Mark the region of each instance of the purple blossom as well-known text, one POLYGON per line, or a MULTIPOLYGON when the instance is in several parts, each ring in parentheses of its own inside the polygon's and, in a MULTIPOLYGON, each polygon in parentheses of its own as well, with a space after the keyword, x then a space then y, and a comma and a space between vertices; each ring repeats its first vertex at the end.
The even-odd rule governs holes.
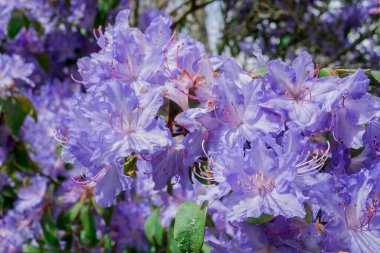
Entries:
POLYGON ((5 54, 0 54, 0 81, 1 79, 0 85, 0 89, 8 88, 14 85, 17 79, 23 81, 32 86, 34 86, 34 84, 28 77, 32 74, 34 67, 31 63, 25 63, 22 58, 18 55, 14 55, 10 56, 5 54))
POLYGON ((39 176, 35 176, 37 177, 32 178, 30 184, 30 185, 24 187, 19 190, 18 195, 18 200, 16 203, 16 210, 20 212, 22 212, 30 210, 34 208, 41 203, 45 194, 47 187, 47 179, 39 176))

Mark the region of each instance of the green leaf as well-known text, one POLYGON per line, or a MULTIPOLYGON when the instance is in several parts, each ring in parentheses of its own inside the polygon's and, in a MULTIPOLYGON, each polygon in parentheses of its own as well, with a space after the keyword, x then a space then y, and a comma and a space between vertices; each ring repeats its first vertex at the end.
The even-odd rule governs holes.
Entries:
POLYGON ((36 54, 35 57, 37 60, 40 66, 47 72, 49 71, 50 67, 50 59, 47 53, 43 52, 44 53, 36 54))
POLYGON ((168 179, 167 186, 167 193, 171 196, 173 196, 173 186, 170 179, 169 181, 168 179))
POLYGON ((163 237, 164 231, 162 226, 159 220, 159 209, 155 208, 151 214, 150 214, 145 223, 144 226, 145 233, 147 238, 150 243, 155 244, 159 246, 162 246, 163 237))
POLYGON ((280 37, 280 42, 279 46, 281 47, 285 47, 290 43, 292 39, 290 35, 285 34, 281 36, 280 37))
POLYGON ((31 25, 35 30, 37 33, 41 35, 42 33, 43 35, 43 28, 42 26, 38 21, 34 20, 30 20, 31 25))
POLYGON ((319 71, 318 77, 321 77, 332 76, 333 74, 329 69, 325 68, 321 68, 319 71))
POLYGON ((137 170, 136 164, 137 160, 137 157, 133 152, 131 155, 125 158, 124 170, 124 174, 133 178, 134 180, 137 176, 136 172, 137 170))
POLYGON ((25 146, 22 142, 18 142, 12 150, 11 149, 10 156, 13 165, 15 166, 22 171, 27 172, 32 170, 36 166, 35 165, 29 156, 29 154, 25 146))
POLYGON ((9 185, 5 185, 2 190, 1 192, 2 196, 3 196, 10 199, 17 199, 17 195, 16 190, 15 188, 9 185))
POLYGON ((28 114, 32 116, 37 121, 37 115, 36 111, 31 102, 27 98, 19 96, 8 96, 1 98, 1 103, 5 121, 10 130, 13 135, 17 135, 25 119, 28 114))
POLYGON ((89 205, 85 205, 81 210, 80 215, 80 220, 83 227, 83 229, 80 233, 80 238, 83 243, 84 244, 91 247, 96 245, 97 242, 96 231, 95 221, 93 213, 89 205))
POLYGON ((17 99, 24 111, 25 112, 31 116, 32 116, 35 121, 39 120, 38 119, 37 116, 37 112, 30 100, 24 97, 20 96, 15 96, 15 99, 17 99))
POLYGON ((169 229, 168 238, 168 244, 167 249, 168 247, 168 253, 180 253, 180 251, 178 247, 177 242, 174 238, 174 227, 172 224, 169 229))
POLYGON ((71 223, 70 223, 68 214, 66 212, 62 211, 63 212, 60 212, 57 218, 57 222, 56 223, 58 228, 62 230, 68 231, 71 230, 71 223))
POLYGON ((109 0, 98 0, 98 9, 100 13, 105 14, 109 11, 110 7, 110 2, 112 2, 112 0, 111 1, 109 0))
POLYGON ((372 69, 371 74, 371 76, 378 82, 380 83, 380 71, 373 71, 372 69))
POLYGON ((118 0, 98 0, 98 11, 94 21, 94 28, 98 28, 100 26, 104 26, 106 21, 107 16, 110 10, 116 8, 119 4, 120 1, 118 0))
POLYGON ((258 224, 256 225, 264 224, 272 220, 273 220, 274 217, 271 215, 264 213, 262 213, 259 217, 255 218, 252 217, 247 219, 246 222, 251 223, 258 224))
POLYGON ((3 196, 1 194, 0 197, 0 217, 3 217, 4 203, 5 201, 3 196))
POLYGON ((17 135, 22 125, 27 114, 22 107, 18 100, 13 97, 6 97, 2 99, 2 100, 4 116, 5 121, 8 127, 13 135, 17 135))
POLYGON ((69 209, 68 214, 68 218, 70 222, 74 221, 77 217, 80 211, 83 206, 83 203, 81 202, 79 202, 75 204, 69 209))
POLYGON ((99 215, 101 215, 104 220, 107 226, 108 225, 109 225, 111 221, 111 218, 113 210, 112 207, 109 207, 103 208, 96 204, 94 205, 95 209, 99 215))
POLYGON ((8 21, 7 33, 8 31, 8 36, 11 40, 14 39, 23 27, 27 27, 28 25, 28 21, 23 12, 17 11, 15 12, 14 12, 9 22, 8 21))
POLYGON ((181 252, 187 252, 196 253, 200 252, 203 244, 206 219, 207 211, 207 207, 208 203, 206 201, 202 206, 198 206, 195 202, 187 202, 180 205, 177 211, 175 220, 174 231, 174 237, 178 244, 178 246, 181 252))
POLYGON ((54 223, 50 212, 49 211, 45 211, 43 215, 41 220, 41 224, 43 232, 43 239, 49 244, 55 246, 59 246, 59 243, 56 236, 56 227, 54 223))
POLYGON ((253 78, 257 78, 257 77, 265 75, 268 69, 266 66, 262 66, 257 69, 251 74, 249 75, 253 78))
POLYGON ((33 253, 42 253, 43 251, 43 249, 41 247, 32 245, 31 243, 27 243, 22 245, 22 252, 33 253))
POLYGON ((213 248, 213 247, 206 243, 204 243, 202 247, 202 253, 211 253, 211 252, 213 248))
POLYGON ((65 169, 69 171, 73 169, 75 167, 70 163, 65 163, 64 166, 65 169))
POLYGON ((309 206, 305 203, 304 202, 304 206, 306 214, 305 218, 304 218, 307 223, 309 224, 313 223, 313 219, 311 210, 309 206))
POLYGON ((351 148, 350 150, 350 154, 351 158, 353 158, 358 156, 364 151, 365 147, 361 147, 357 149, 351 148))
POLYGON ((112 242, 110 237, 109 234, 106 234, 106 236, 105 234, 103 238, 104 242, 104 248, 108 251, 110 251, 112 248, 112 242))
POLYGON ((210 169, 209 165, 207 161, 202 161, 204 162, 194 163, 193 172, 194 170, 194 177, 201 183, 205 185, 211 185, 212 183, 211 181, 204 179, 198 176, 199 175, 206 175, 209 173, 210 169))
POLYGON ((196 96, 195 91, 195 89, 190 89, 189 92, 190 95, 192 95, 188 97, 188 104, 190 108, 196 108, 200 103, 199 104, 199 100, 195 99, 192 99, 191 96, 192 96, 196 96))

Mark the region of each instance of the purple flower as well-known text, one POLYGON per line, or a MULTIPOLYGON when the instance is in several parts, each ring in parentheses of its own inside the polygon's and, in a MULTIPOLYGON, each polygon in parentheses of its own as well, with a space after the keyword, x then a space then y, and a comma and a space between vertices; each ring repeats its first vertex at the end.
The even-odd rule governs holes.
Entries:
POLYGON ((33 238, 35 235, 34 231, 29 227, 31 221, 31 217, 29 216, 12 210, 7 213, 6 216, 0 219, 0 250, 3 252, 18 252, 22 250, 22 244, 28 240, 33 238))
POLYGON ((34 67, 32 64, 26 63, 23 60, 20 55, 14 55, 10 56, 5 54, 0 54, 0 89, 4 89, 14 85, 15 81, 19 80, 23 81, 32 86, 35 84, 27 77, 32 74, 34 67))
POLYGON ((259 217, 262 213, 266 213, 274 215, 282 215, 288 217, 298 216, 303 217, 305 214, 302 204, 292 188, 291 183, 295 176, 296 170, 294 163, 295 158, 289 155, 286 157, 278 157, 275 152, 267 147, 261 139, 256 139, 251 142, 251 149, 245 151, 236 149, 223 151, 223 153, 216 153, 211 155, 211 166, 209 170, 205 172, 206 176, 204 178, 222 185, 228 183, 233 191, 226 203, 230 210, 228 216, 228 220, 243 221, 250 217, 259 217))
POLYGON ((380 103, 379 99, 367 94, 358 99, 354 99, 350 97, 343 97, 341 101, 341 105, 337 106, 332 112, 332 116, 330 130, 332 132, 333 136, 336 141, 344 143, 347 147, 358 148, 363 147, 362 138, 365 130, 363 125, 366 124, 379 114, 380 103))
POLYGON ((47 187, 47 179, 39 176, 35 176, 35 177, 31 179, 30 185, 27 186, 22 188, 18 191, 18 199, 16 203, 15 207, 17 211, 22 212, 30 210, 34 208, 41 203, 45 194, 47 187))
POLYGON ((113 231, 112 236, 114 240, 118 242, 118 247, 120 250, 126 248, 124 247, 129 247, 144 251, 148 250, 148 244, 147 240, 145 236, 144 225, 147 218, 152 211, 150 205, 146 200, 141 202, 134 202, 130 203, 124 202, 119 202, 117 207, 113 214, 111 224, 113 231))
POLYGON ((327 238, 325 244, 325 250, 331 251, 338 250, 344 250, 352 252, 375 252, 380 246, 379 235, 379 220, 377 216, 378 195, 374 195, 376 187, 375 182, 371 177, 368 171, 364 172, 362 171, 356 175, 344 178, 344 187, 339 193, 339 199, 335 203, 335 199, 328 199, 334 204, 335 210, 334 216, 325 218, 330 218, 329 223, 324 226, 327 234, 327 238))
POLYGON ((273 91, 266 97, 264 106, 281 113, 304 129, 307 128, 311 129, 322 128, 321 123, 327 115, 324 111, 328 111, 331 106, 339 97, 340 93, 336 91, 336 82, 334 77, 329 77, 317 79, 313 77, 314 73, 314 66, 311 58, 309 54, 303 52, 294 60, 291 66, 277 60, 268 62, 268 72, 267 77, 273 91))
POLYGON ((167 147, 163 150, 158 151, 154 153, 148 158, 142 157, 146 160, 151 163, 151 168, 147 169, 152 176, 155 183, 154 190, 158 190, 163 189, 169 183, 171 183, 171 178, 176 177, 176 181, 179 181, 184 187, 191 188, 191 183, 189 177, 189 169, 192 164, 186 164, 185 151, 185 147, 183 143, 183 136, 178 136, 173 138, 173 145, 167 147))
POLYGON ((94 184, 96 199, 102 205, 110 205, 115 197, 119 192, 127 189, 130 179, 124 175, 123 169, 124 159, 134 152, 138 154, 154 152, 168 146, 171 142, 168 131, 165 126, 162 118, 154 119, 162 102, 162 96, 159 89, 153 89, 137 97, 130 86, 115 81, 104 84, 103 90, 96 94, 91 93, 78 100, 74 109, 73 122, 69 127, 68 141, 65 150, 64 156, 67 162, 71 162, 80 168, 85 168, 90 172, 81 184, 94 184))
POLYGON ((228 59, 223 65, 221 69, 222 73, 218 77, 216 81, 215 92, 216 99, 215 104, 219 111, 215 113, 224 126, 223 135, 225 135, 226 143, 231 146, 235 144, 237 139, 241 138, 248 141, 252 141, 257 136, 280 131, 281 125, 280 116, 265 110, 261 107, 259 102, 260 96, 263 96, 264 90, 262 81, 252 81, 250 77, 243 72, 237 64, 228 59))

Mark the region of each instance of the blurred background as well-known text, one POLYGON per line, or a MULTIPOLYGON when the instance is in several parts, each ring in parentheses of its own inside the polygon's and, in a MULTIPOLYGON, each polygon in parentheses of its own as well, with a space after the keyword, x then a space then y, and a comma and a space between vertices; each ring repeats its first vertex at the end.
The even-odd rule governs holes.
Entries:
MULTIPOLYGON (((279 58, 286 60, 294 58, 298 52, 305 50, 309 52, 320 66, 335 66, 342 65, 349 67, 375 68, 379 66, 380 59, 379 0, 333 0, 329 1, 311 0, 265 0, 261 1, 247 0, 232 0, 228 1, 210 0, 182 0, 132 1, 126 2, 108 1, 107 10, 128 6, 132 11, 132 23, 142 29, 146 28, 152 18, 160 14, 173 16, 173 28, 179 32, 186 33, 205 44, 209 51, 214 54, 222 54, 226 56, 238 56, 242 66, 249 66, 252 53, 259 49, 270 59, 279 58)), ((113 13, 106 18, 98 15, 94 26, 113 20, 113 13)), ((98 1, 100 5, 105 3, 98 1)))

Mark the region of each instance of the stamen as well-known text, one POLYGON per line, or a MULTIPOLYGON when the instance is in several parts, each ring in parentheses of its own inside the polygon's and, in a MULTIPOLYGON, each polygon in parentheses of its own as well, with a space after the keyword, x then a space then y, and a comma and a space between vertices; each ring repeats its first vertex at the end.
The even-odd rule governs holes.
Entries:
POLYGON ((146 158, 146 157, 145 155, 141 153, 140 155, 142 159, 149 162, 153 162, 160 158, 168 149, 169 148, 165 148, 165 150, 164 150, 159 154, 155 157, 151 159, 146 158))
POLYGON ((73 75, 72 73, 71 75, 70 75, 72 80, 77 83, 79 83, 85 85, 87 84, 87 82, 81 81, 76 79, 73 75))
POLYGON ((75 179, 73 176, 72 179, 74 182, 83 186, 91 186, 95 184, 96 182, 100 180, 105 176, 109 169, 108 167, 104 167, 93 177, 92 178, 88 178, 87 174, 86 174, 82 172, 81 175, 81 179, 75 179))
MULTIPOLYGON (((305 159, 301 162, 296 165, 297 169, 297 176, 310 175, 319 172, 320 170, 324 165, 328 157, 328 156, 330 149, 330 144, 327 140, 327 147, 326 151, 319 151, 319 149, 316 149, 315 156, 314 156, 309 160, 305 159), (319 156, 319 154, 320 153, 323 155, 319 156)), ((308 157, 310 153, 310 151, 308 151, 308 157)))
POLYGON ((53 131, 53 135, 54 139, 62 145, 66 145, 68 139, 65 135, 64 136, 61 132, 59 128, 57 132, 56 130, 53 131))

